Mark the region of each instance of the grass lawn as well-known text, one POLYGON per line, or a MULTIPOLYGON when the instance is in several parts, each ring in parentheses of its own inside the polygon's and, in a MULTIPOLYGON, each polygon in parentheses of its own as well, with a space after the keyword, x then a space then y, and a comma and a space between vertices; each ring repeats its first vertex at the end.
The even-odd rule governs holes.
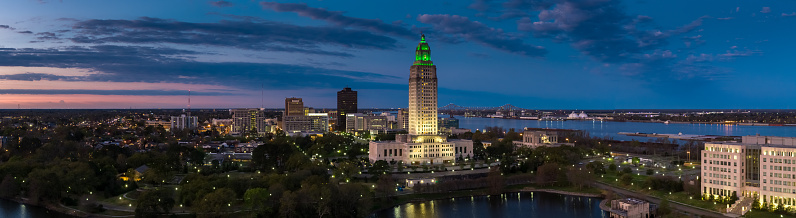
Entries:
POLYGON ((622 186, 618 180, 618 176, 614 173, 608 173, 597 179, 598 180, 614 186, 625 188, 633 191, 650 195, 660 198, 667 197, 670 201, 674 201, 709 210, 716 211, 720 211, 720 209, 726 208, 726 204, 715 203, 707 201, 703 201, 699 198, 691 196, 684 192, 676 192, 672 193, 649 189, 649 187, 642 187, 644 182, 648 176, 644 175, 632 175, 633 179, 631 185, 627 186, 622 186))
POLYGON ((786 215, 782 215, 771 212, 765 211, 756 210, 752 210, 744 215, 744 217, 757 218, 774 218, 787 217, 791 217, 793 216, 786 215))

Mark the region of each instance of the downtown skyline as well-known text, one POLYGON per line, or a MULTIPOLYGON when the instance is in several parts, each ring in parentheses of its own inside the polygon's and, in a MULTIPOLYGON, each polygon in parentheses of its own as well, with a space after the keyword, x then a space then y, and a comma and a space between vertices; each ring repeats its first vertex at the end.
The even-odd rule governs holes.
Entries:
POLYGON ((434 61, 440 67, 439 106, 451 103, 464 106, 498 106, 506 103, 531 109, 715 109, 792 109, 796 94, 794 67, 789 64, 789 54, 796 46, 790 40, 796 31, 788 27, 796 23, 796 4, 784 2, 732 2, 710 3, 588 0, 423 2, 419 1, 383 2, 329 2, 287 3, 243 1, 198 1, 176 2, 139 1, 127 4, 99 1, 39 1, 0 2, 0 99, 0 109, 27 108, 186 108, 189 89, 193 108, 280 107, 286 97, 303 97, 305 105, 318 108, 335 108, 336 92, 347 86, 358 92, 360 108, 395 108, 407 106, 407 65, 412 62, 412 50, 421 32, 434 44, 434 61))

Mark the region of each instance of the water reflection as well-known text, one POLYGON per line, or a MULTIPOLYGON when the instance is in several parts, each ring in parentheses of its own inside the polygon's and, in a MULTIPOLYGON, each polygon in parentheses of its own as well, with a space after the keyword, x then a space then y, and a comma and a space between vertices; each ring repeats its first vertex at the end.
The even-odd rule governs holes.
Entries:
POLYGON ((56 218, 66 218, 71 216, 51 211, 41 207, 24 205, 10 200, 0 199, 0 217, 28 218, 37 218, 41 217, 56 218))
POLYGON ((556 194, 540 192, 536 193, 510 193, 499 196, 487 197, 489 196, 464 197, 455 199, 437 200, 428 202, 410 203, 398 206, 391 210, 387 210, 374 214, 374 217, 405 217, 409 218, 420 217, 569 217, 602 218, 607 217, 599 208, 600 199, 594 198, 561 195, 556 194))

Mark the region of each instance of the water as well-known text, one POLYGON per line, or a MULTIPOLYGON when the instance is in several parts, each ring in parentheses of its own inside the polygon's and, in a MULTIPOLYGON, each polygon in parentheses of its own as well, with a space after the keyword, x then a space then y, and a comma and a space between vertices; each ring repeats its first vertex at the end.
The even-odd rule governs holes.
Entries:
POLYGON ((471 117, 466 117, 456 116, 460 123, 460 127, 474 130, 478 129, 482 130, 488 126, 497 126, 502 127, 507 130, 514 127, 517 132, 525 127, 542 128, 571 129, 583 130, 588 131, 591 137, 603 137, 607 136, 617 140, 630 140, 635 139, 641 141, 645 141, 655 138, 633 136, 619 135, 618 132, 634 132, 668 134, 676 134, 680 133, 694 135, 708 135, 741 136, 758 134, 768 136, 796 137, 796 127, 792 126, 748 126, 717 124, 675 124, 628 122, 594 121, 549 121, 506 119, 471 117))
POLYGON ((508 193, 500 197, 493 197, 489 198, 485 196, 473 197, 466 197, 405 204, 375 213, 374 217, 385 218, 448 217, 553 217, 604 218, 608 216, 599 208, 600 198, 582 197, 540 192, 533 192, 529 193, 508 193))
POLYGON ((17 218, 38 218, 42 217, 55 218, 71 218, 71 216, 48 210, 42 207, 33 206, 27 205, 12 201, 3 199, 0 199, 0 217, 17 218))

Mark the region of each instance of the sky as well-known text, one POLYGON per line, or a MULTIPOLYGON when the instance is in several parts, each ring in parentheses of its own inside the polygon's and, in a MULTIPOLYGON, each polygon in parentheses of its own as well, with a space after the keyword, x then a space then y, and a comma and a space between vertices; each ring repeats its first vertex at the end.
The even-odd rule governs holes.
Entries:
POLYGON ((793 53, 796 49, 796 2, 792 1, 577 0, 345 1, 264 1, 248 0, 118 1, 96 0, 18 0, 0 2, 0 109, 88 108, 187 108, 189 91, 191 108, 236 108, 253 107, 282 108, 286 97, 302 97, 306 107, 336 108, 336 92, 348 86, 359 92, 359 108, 394 108, 407 106, 409 68, 422 32, 432 50, 431 59, 437 67, 440 107, 451 103, 462 106, 497 106, 508 104, 529 109, 796 109, 796 64, 793 53))

